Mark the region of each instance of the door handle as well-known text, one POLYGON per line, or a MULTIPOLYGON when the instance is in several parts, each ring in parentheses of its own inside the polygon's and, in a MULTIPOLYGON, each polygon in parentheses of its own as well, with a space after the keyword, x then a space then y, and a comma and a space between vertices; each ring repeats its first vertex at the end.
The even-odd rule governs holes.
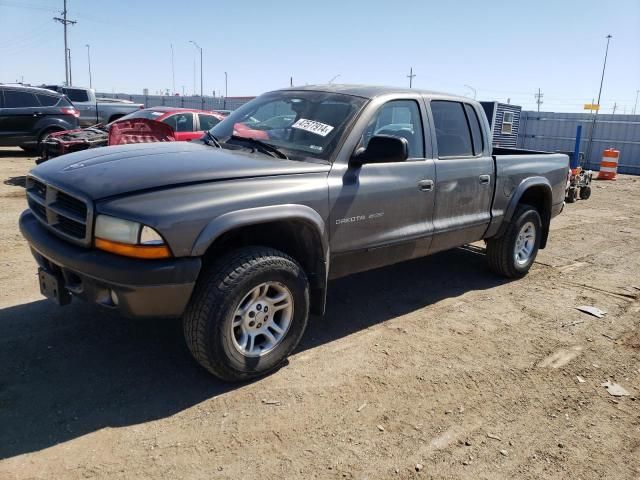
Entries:
POLYGON ((479 178, 479 183, 484 185, 488 185, 490 182, 490 175, 480 175, 479 178))
POLYGON ((418 183, 419 189, 426 192, 428 191, 432 191, 433 189, 434 184, 433 180, 426 179, 428 180, 423 180, 418 183))
POLYGON ((33 115, 33 117, 39 117, 43 115, 43 113, 39 112, 34 112, 33 115))

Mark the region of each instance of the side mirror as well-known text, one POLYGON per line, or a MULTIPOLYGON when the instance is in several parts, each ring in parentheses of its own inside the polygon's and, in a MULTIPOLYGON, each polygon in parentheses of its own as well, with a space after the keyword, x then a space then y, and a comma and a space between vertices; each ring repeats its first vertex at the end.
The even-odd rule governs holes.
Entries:
POLYGON ((356 151, 351 159, 350 163, 356 166, 360 166, 367 163, 380 163, 403 162, 408 158, 408 143, 405 138, 386 135, 375 135, 370 139, 366 149, 361 148, 356 151))

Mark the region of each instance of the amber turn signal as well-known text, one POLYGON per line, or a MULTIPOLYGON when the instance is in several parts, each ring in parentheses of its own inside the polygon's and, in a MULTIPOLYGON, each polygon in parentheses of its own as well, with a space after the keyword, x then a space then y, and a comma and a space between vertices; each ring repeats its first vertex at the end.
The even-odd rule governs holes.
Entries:
POLYGON ((100 238, 95 238, 95 247, 102 250, 116 254, 129 257, 147 259, 159 259, 172 257, 169 248, 165 245, 134 245, 117 242, 100 238))

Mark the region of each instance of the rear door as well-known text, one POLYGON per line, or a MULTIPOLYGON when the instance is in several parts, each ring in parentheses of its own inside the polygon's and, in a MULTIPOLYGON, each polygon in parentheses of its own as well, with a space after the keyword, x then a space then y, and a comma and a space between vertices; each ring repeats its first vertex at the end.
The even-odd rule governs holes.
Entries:
POLYGON ((35 95, 30 92, 17 89, 7 88, 3 88, 3 95, 4 100, 0 114, 0 129, 2 136, 0 140, 4 145, 11 146, 17 146, 37 141, 34 125, 43 115, 42 108, 35 95))
POLYGON ((175 137, 177 141, 186 141, 202 137, 202 133, 194 131, 195 124, 194 119, 194 114, 191 112, 180 112, 182 113, 173 114, 161 121, 171 126, 175 133, 175 137))
POLYGON ((434 236, 430 252, 443 250, 480 240, 489 225, 491 204, 493 196, 494 165, 480 119, 480 113, 473 105, 464 102, 434 99, 429 102, 435 133, 436 154, 435 163, 436 176, 435 195, 435 206, 433 219, 434 236))

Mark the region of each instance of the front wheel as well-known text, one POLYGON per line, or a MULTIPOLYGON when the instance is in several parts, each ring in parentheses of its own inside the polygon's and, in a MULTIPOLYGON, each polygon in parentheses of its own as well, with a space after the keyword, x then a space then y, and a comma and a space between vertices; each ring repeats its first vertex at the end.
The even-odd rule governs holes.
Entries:
POLYGON ((183 319, 184 334, 191 353, 202 366, 217 377, 227 381, 238 381, 251 379, 268 373, 282 365, 301 339, 307 324, 309 305, 309 289, 307 277, 301 266, 292 258, 276 250, 263 247, 245 247, 237 250, 223 257, 202 274, 183 319))
POLYGON ((500 237, 487 240, 487 255, 491 269, 497 273, 509 278, 520 278, 527 274, 535 259, 540 245, 542 223, 538 211, 529 205, 521 205, 517 209, 504 234, 500 237))

